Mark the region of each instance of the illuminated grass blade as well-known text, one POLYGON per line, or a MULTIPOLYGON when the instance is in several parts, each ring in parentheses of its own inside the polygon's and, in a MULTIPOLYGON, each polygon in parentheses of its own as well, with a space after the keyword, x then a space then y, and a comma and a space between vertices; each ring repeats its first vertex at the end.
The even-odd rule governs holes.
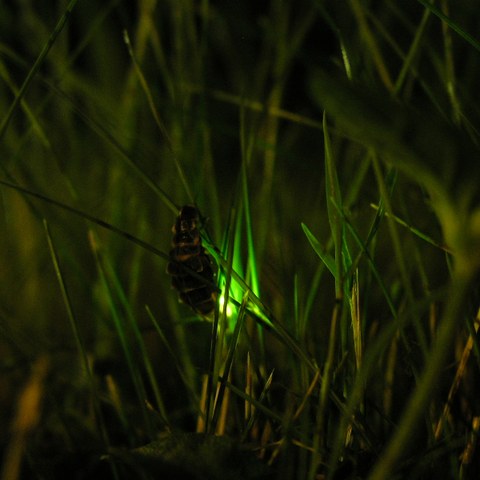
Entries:
MULTIPOLYGON (((251 286, 251 289, 256 296, 259 296, 259 287, 257 266, 255 245, 253 239, 253 233, 250 206, 250 198, 248 188, 248 184, 247 165, 250 164, 253 148, 253 138, 247 143, 247 135, 245 125, 245 112, 243 108, 241 111, 241 143, 242 153, 241 176, 241 189, 242 193, 241 197, 245 222, 247 241, 247 270, 249 274, 249 278, 247 277, 251 286)), ((242 231, 238 227, 238 232, 242 231)))
POLYGON ((228 349, 223 368, 223 371, 219 379, 219 385, 210 429, 213 433, 216 427, 220 413, 225 392, 226 384, 231 372, 234 360, 235 353, 237 348, 240 334, 243 328, 246 311, 247 298, 245 298, 239 310, 234 330, 229 341, 228 349))
MULTIPOLYGON (((305 350, 299 342, 288 331, 283 325, 276 320, 272 314, 259 298, 253 292, 242 277, 233 269, 231 269, 231 275, 244 292, 248 292, 249 305, 247 307, 247 312, 258 324, 263 326, 277 337, 285 345, 292 350, 297 357, 307 364, 310 369, 315 370, 315 362, 306 354, 305 350)), ((210 244, 205 244, 209 251, 221 267, 228 271, 230 267, 229 264, 218 250, 217 248, 210 244)), ((240 307, 240 302, 234 298, 230 298, 231 302, 238 307, 240 307)))
MULTIPOLYGON (((236 230, 230 227, 231 223, 236 221, 236 210, 232 209, 230 217, 229 227, 227 233, 224 243, 227 261, 219 275, 219 280, 222 290, 221 299, 218 303, 218 308, 215 309, 211 333, 210 346, 209 368, 207 388, 206 413, 205 427, 207 432, 214 433, 219 413, 219 406, 218 399, 215 403, 215 397, 217 396, 216 379, 218 378, 224 353, 224 344, 227 328, 232 332, 232 322, 235 321, 236 315, 229 315, 229 303, 231 303, 231 299, 230 295, 231 291, 233 266, 235 245, 236 230)), ((233 329, 235 332, 236 326, 233 329)))

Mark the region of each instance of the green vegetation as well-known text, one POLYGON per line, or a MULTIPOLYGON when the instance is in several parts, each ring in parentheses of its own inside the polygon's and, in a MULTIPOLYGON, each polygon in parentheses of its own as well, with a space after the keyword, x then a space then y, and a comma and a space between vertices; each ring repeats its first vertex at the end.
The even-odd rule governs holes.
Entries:
POLYGON ((477 478, 480 473, 479 347, 480 187, 478 81, 480 66, 479 12, 472 1, 372 1, 274 0, 259 2, 169 0, 25 2, 0 6, 0 459, 0 480, 75 478, 267 479, 290 480, 477 478), (202 214, 201 239, 217 267, 218 303, 209 318, 202 318, 180 302, 166 271, 175 217, 183 204, 196 204, 202 214))

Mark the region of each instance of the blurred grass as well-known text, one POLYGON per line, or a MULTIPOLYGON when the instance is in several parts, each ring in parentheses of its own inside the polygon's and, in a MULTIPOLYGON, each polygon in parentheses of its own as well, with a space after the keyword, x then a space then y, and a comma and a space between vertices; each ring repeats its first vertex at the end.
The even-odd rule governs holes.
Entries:
POLYGON ((1 185, 0 252, 0 452, 3 462, 2 479, 66 477, 76 471, 77 478, 131 478, 132 472, 145 478, 183 473, 181 449, 191 448, 189 459, 199 478, 241 478, 310 479, 474 478, 478 473, 478 393, 479 348, 477 339, 478 277, 480 262, 478 127, 480 120, 476 97, 480 59, 475 36, 479 13, 471 2, 343 2, 302 1, 238 2, 181 1, 39 2, 25 0, 21 8, 10 3, 0 6, 0 175, 1 185), (218 279, 229 305, 219 303, 212 324, 197 317, 178 301, 164 268, 177 208, 195 202, 205 219, 202 239, 219 266, 218 279), (200 437, 167 436, 178 431, 225 435, 235 444, 223 443, 214 468, 197 457, 211 444, 200 437), (249 450, 244 472, 235 466, 236 447, 249 450), (134 448, 153 445, 148 461, 136 457, 134 448), (23 428, 19 418, 28 410, 34 420, 23 428), (259 468, 255 456, 270 468, 259 468))

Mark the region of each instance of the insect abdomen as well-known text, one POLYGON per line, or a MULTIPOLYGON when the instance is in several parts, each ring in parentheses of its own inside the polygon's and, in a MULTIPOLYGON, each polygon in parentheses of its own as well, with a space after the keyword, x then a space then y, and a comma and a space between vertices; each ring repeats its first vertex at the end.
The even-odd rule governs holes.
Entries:
POLYGON ((173 233, 172 248, 170 252, 170 261, 167 266, 167 271, 172 277, 172 286, 178 290, 180 299, 198 313, 205 315, 209 314, 215 308, 216 296, 213 265, 202 244, 200 234, 198 229, 199 215, 197 208, 187 204, 181 210, 172 229, 173 233))

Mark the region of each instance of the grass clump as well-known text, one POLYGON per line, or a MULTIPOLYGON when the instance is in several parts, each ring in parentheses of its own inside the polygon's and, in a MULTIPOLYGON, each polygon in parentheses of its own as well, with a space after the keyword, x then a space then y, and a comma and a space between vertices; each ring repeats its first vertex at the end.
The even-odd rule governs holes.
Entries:
POLYGON ((480 49, 474 34, 478 14, 468 2, 328 2, 310 0, 257 2, 120 2, 68 2, 45 5, 26 0, 20 13, 13 5, 2 6, 0 49, 0 185, 1 189, 0 380, 2 478, 151 478, 312 479, 476 478, 478 472, 478 285, 480 261, 478 129, 479 117, 475 99, 480 49), (179 302, 165 271, 171 247, 171 227, 180 208, 188 203, 199 207, 201 243, 216 266, 217 307, 206 319, 179 302))

